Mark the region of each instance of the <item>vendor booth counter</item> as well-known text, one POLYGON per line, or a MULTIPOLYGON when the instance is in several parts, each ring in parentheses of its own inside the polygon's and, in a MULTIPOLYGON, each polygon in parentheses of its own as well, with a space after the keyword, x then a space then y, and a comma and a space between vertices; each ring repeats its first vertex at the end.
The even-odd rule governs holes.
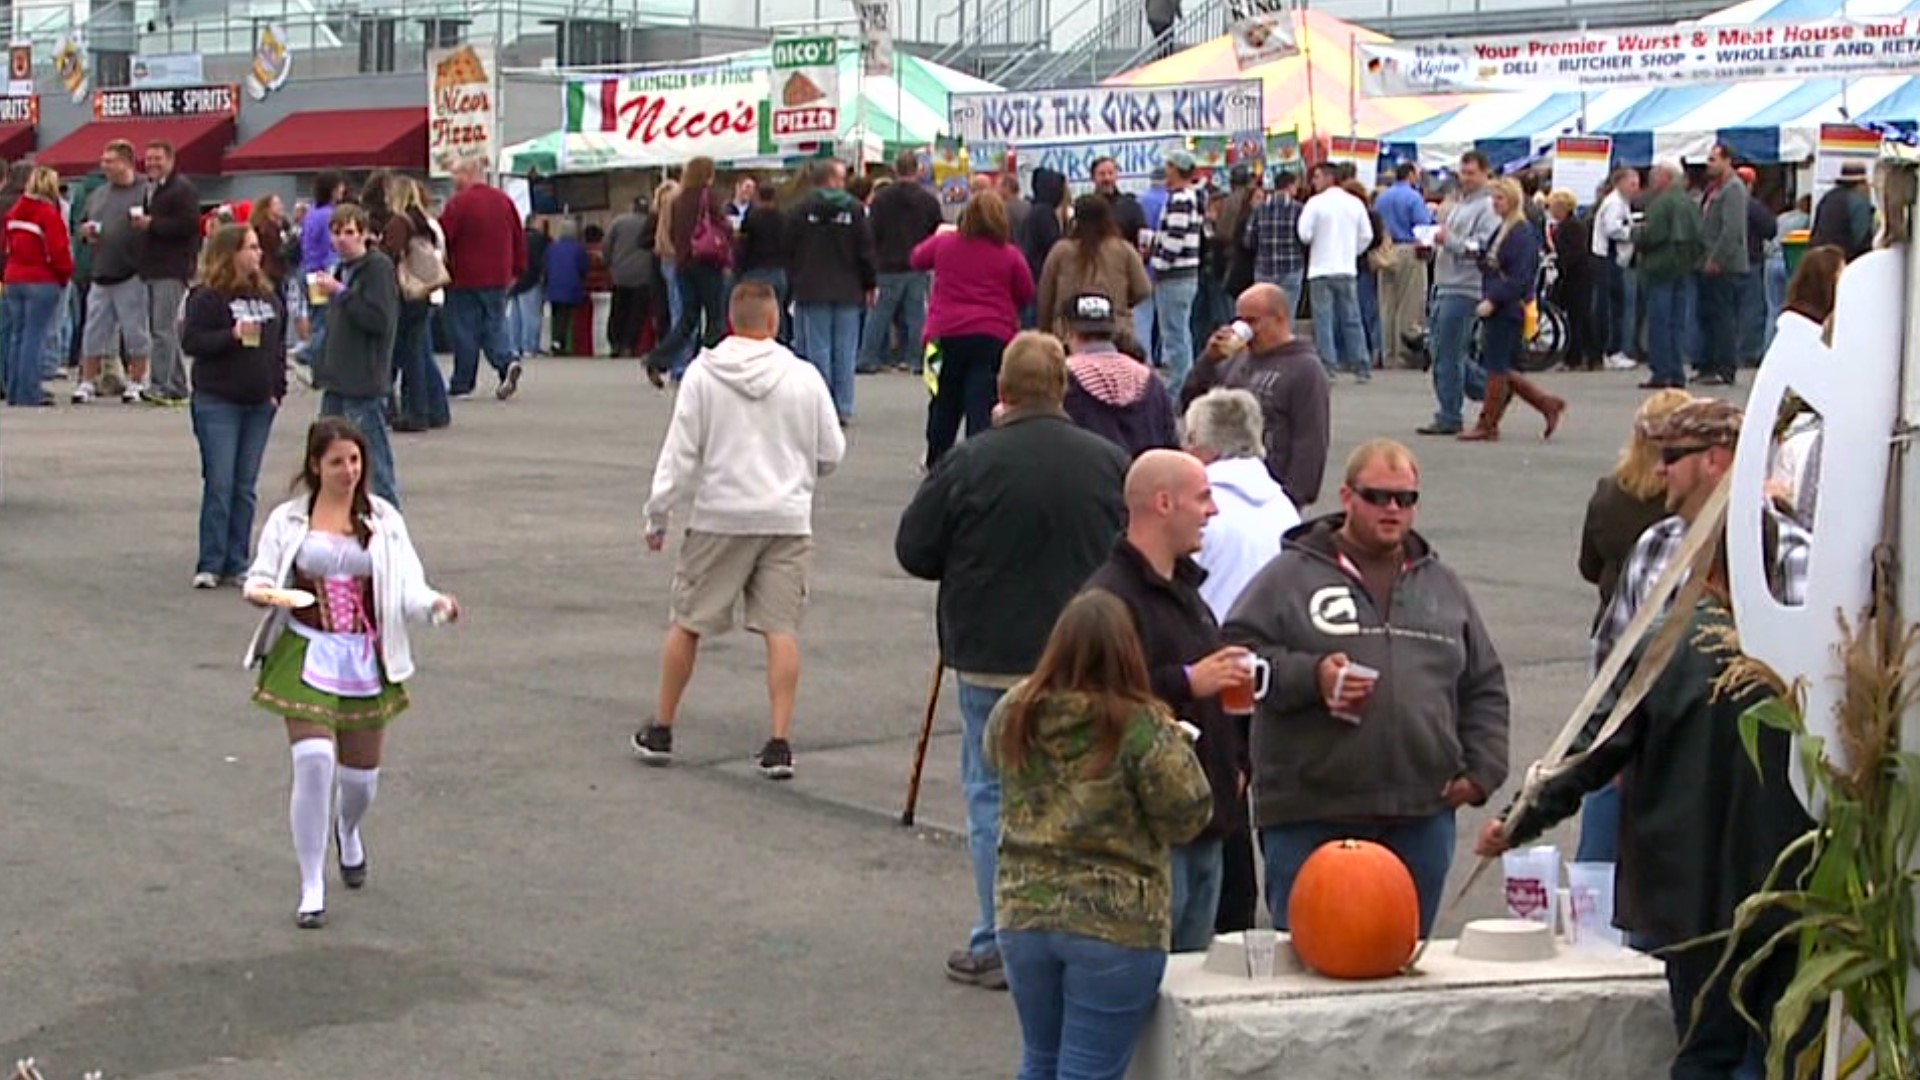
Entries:
POLYGON ((1170 956, 1156 1010, 1136 1050, 1128 1080, 1342 1080, 1371 1077, 1428 1080, 1646 1080, 1666 1076, 1676 1045, 1663 964, 1640 954, 1618 949, 1591 951, 1560 946, 1554 958, 1530 962, 1486 962, 1457 957, 1453 941, 1434 941, 1419 962, 1419 974, 1372 981, 1338 981, 1301 971, 1283 934, 1273 977, 1249 979, 1234 935, 1221 936, 1210 963, 1202 953, 1170 956))

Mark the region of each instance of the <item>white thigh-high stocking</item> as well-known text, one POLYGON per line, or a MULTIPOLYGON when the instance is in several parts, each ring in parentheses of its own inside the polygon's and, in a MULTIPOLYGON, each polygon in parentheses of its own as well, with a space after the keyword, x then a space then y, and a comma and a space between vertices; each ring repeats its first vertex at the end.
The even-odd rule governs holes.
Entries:
POLYGON ((377 794, 379 775, 379 768, 363 769, 342 765, 337 770, 340 797, 338 831, 341 864, 350 867, 361 866, 366 859, 361 841, 360 826, 377 794))
POLYGON ((336 747, 330 739, 314 738, 295 742, 291 748, 293 773, 289 815, 292 836, 302 882, 301 901, 297 910, 302 913, 321 911, 325 906, 324 870, 336 769, 336 747))

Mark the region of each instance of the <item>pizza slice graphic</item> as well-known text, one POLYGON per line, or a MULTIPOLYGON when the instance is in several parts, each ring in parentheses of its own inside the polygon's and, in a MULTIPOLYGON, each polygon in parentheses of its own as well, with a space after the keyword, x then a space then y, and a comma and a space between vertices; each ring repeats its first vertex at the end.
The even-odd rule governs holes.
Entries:
POLYGON ((801 106, 826 99, 827 95, 816 83, 803 72, 796 72, 787 79, 782 92, 783 105, 787 107, 801 106))
POLYGON ((465 46, 439 62, 435 71, 435 89, 442 89, 456 86, 488 84, 490 80, 484 65, 473 47, 465 46))

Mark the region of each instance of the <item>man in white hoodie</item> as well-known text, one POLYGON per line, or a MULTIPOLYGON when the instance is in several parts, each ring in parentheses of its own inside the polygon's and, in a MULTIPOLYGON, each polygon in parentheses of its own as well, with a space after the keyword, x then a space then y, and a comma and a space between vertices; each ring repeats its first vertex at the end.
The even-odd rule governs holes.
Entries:
POLYGON ((807 599, 813 492, 818 478, 832 471, 845 454, 845 441, 831 395, 817 370, 776 342, 780 308, 770 285, 747 281, 734 288, 729 315, 734 334, 702 353, 683 378, 645 512, 647 548, 654 553, 664 549, 670 516, 690 501, 693 505, 676 565, 656 715, 630 739, 633 752, 650 765, 671 763, 672 727, 693 671, 701 637, 732 629, 736 604, 744 606, 746 628, 765 638, 773 731, 758 757, 761 774, 773 779, 791 778, 794 764, 789 737, 799 677, 798 629, 807 599))
POLYGON ((1219 512, 1206 524, 1201 551, 1193 558, 1208 574, 1199 591, 1216 617, 1222 621, 1249 581, 1281 551, 1283 535, 1301 523, 1300 513, 1264 462, 1263 414, 1260 400, 1244 389, 1215 389, 1194 399, 1185 413, 1186 450, 1204 464, 1219 512))

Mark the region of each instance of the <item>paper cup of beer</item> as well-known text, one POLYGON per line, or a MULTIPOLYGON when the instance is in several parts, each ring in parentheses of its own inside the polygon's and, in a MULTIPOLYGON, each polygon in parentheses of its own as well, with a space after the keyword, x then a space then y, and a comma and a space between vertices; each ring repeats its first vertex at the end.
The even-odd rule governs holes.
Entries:
POLYGON ((239 326, 239 336, 241 344, 245 347, 252 348, 258 347, 262 342, 262 328, 260 323, 256 321, 242 321, 239 326))
POLYGON ((322 271, 314 271, 307 275, 308 300, 310 305, 317 306, 325 306, 329 300, 329 294, 321 287, 321 280, 329 275, 322 271))

